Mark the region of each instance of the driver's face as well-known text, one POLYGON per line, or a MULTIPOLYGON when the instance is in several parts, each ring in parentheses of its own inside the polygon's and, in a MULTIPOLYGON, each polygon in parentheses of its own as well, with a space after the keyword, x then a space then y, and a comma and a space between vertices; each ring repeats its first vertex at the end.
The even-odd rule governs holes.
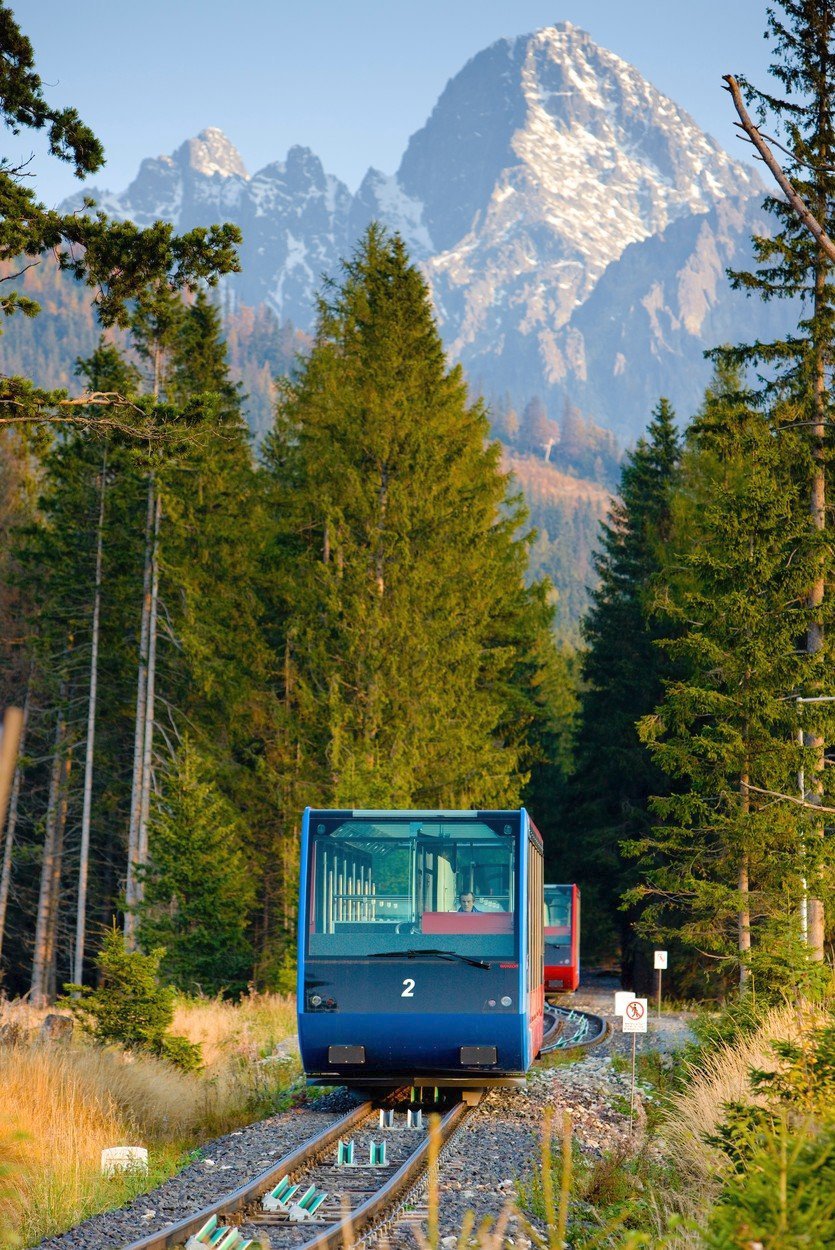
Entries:
POLYGON ((460 895, 460 902, 462 909, 466 912, 472 911, 474 906, 474 897, 472 893, 464 893, 460 895))

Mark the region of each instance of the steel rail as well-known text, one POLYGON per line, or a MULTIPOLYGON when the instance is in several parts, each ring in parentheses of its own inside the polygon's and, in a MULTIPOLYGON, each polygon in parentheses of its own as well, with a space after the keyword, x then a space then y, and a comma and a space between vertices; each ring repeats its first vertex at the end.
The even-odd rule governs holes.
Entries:
MULTIPOLYGON (((419 1180, 425 1169, 431 1142, 431 1129, 418 1147, 380 1189, 354 1210, 346 1213, 339 1221, 331 1225, 302 1246, 299 1250, 336 1250, 344 1245, 352 1245, 356 1237, 363 1235, 369 1227, 381 1219, 389 1208, 402 1199, 419 1180)), ((440 1135, 439 1150, 443 1148, 461 1125, 470 1108, 463 1101, 456 1104, 443 1117, 437 1130, 440 1135)))
POLYGON ((374 1108, 372 1102, 367 1101, 342 1117, 317 1136, 310 1139, 285 1156, 255 1178, 203 1208, 196 1213, 127 1245, 123 1250, 165 1250, 182 1244, 202 1227, 213 1214, 235 1213, 270 1190, 281 1178, 308 1162, 321 1151, 334 1143, 368 1116, 374 1108))

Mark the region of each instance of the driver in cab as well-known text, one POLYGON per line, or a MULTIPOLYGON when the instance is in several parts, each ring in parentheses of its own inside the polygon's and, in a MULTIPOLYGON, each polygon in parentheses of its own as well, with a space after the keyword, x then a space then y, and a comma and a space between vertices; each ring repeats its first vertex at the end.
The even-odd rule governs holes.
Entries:
POLYGON ((470 891, 463 891, 459 897, 459 906, 456 911, 463 913, 478 913, 479 909, 474 906, 474 894, 470 891))

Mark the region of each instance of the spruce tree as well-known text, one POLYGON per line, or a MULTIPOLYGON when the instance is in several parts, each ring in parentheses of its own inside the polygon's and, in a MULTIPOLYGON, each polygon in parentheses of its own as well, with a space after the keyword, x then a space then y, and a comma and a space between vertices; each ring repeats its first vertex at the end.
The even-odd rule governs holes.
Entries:
POLYGON ((253 953, 248 934, 257 889, 239 815, 221 790, 213 774, 213 766, 187 734, 163 782, 154 815, 149 866, 139 936, 144 949, 164 948, 161 968, 167 979, 183 990, 211 993, 243 991, 252 977, 253 953))
POLYGON ((671 632, 662 644, 675 669, 658 709, 645 716, 639 728, 655 762, 672 781, 672 791, 652 803, 659 821, 630 848, 641 857, 646 878, 632 896, 645 904, 641 927, 655 935, 665 930, 711 956, 725 972, 733 969, 744 987, 752 969, 776 976, 778 992, 801 970, 776 964, 777 936, 781 929, 800 934, 785 901, 800 900, 805 826, 808 840, 809 818, 776 796, 795 796, 800 754, 792 732, 796 714, 790 697, 801 679, 805 660, 795 647, 809 617, 805 601, 808 571, 798 556, 806 526, 800 485, 792 478, 790 449, 798 435, 775 439, 767 417, 753 407, 736 371, 720 366, 701 413, 690 429, 673 511, 673 529, 659 590, 671 632))
POLYGON ((278 692, 287 735, 282 764, 287 806, 299 806, 299 798, 339 806, 499 806, 518 802, 524 779, 525 729, 533 714, 529 697, 521 698, 517 681, 520 661, 533 645, 543 609, 524 584, 526 541, 516 535, 523 517, 518 497, 510 499, 481 403, 469 404, 459 368, 448 371, 424 281, 401 242, 372 225, 344 270, 343 283, 321 299, 314 349, 285 395, 267 451, 275 532, 271 572, 277 650, 285 655, 278 692))
POLYGON ((585 909, 587 931, 595 933, 598 955, 619 947, 625 973, 631 978, 635 954, 631 918, 620 910, 621 896, 635 871, 622 852, 622 844, 647 829, 649 796, 665 792, 665 778, 638 737, 637 722, 658 705, 671 664, 656 644, 666 631, 654 612, 651 597, 653 582, 663 567, 663 546, 670 538, 672 498, 678 476, 681 444, 670 403, 660 400, 646 434, 626 458, 622 469, 619 495, 601 529, 601 549, 595 563, 599 581, 582 628, 587 647, 583 660, 575 772, 569 791, 564 839, 566 876, 587 882, 585 909))

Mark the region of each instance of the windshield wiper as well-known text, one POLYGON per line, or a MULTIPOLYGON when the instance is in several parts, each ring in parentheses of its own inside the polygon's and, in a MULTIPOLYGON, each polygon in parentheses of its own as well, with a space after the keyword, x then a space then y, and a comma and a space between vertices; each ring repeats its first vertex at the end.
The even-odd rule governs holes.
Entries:
POLYGON ((384 959, 405 958, 410 959, 422 956, 431 956, 463 962, 469 965, 486 969, 490 969, 491 965, 486 961, 473 958, 453 951, 434 948, 411 948, 406 950, 397 950, 369 953, 366 957, 372 959, 384 959))

